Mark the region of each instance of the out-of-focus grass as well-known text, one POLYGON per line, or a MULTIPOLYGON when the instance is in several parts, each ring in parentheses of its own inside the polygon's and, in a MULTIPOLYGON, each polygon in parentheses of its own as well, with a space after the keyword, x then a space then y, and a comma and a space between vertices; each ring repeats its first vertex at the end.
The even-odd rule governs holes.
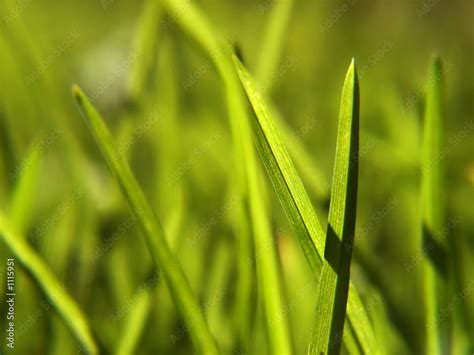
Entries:
MULTIPOLYGON (((176 307, 141 238, 138 217, 127 208, 127 204, 69 96, 71 83, 78 82, 104 117, 112 135, 112 145, 128 163, 154 214, 161 216, 166 242, 180 264, 197 300, 196 305, 223 353, 275 354, 291 348, 297 354, 306 352, 314 325, 320 266, 312 270, 298 246, 304 231, 293 232, 262 165, 256 152, 252 136, 256 121, 228 53, 235 42, 240 49, 246 69, 265 99, 266 109, 282 144, 289 149, 285 157, 294 161, 294 178, 306 187, 305 205, 320 224, 319 240, 305 239, 316 260, 323 255, 337 132, 338 101, 344 70, 351 56, 357 59, 361 90, 358 200, 350 294, 344 332, 345 353, 357 353, 375 346, 390 354, 430 353, 428 344, 440 343, 439 351, 473 352, 474 307, 473 250, 474 147, 472 93, 474 89, 472 13, 474 4, 466 1, 440 2, 419 1, 394 3, 359 1, 313 2, 284 1, 194 2, 168 0, 135 2, 110 0, 71 2, 1 0, 0 9, 0 207, 13 234, 32 256, 33 264, 44 266, 81 312, 76 321, 86 321, 106 352, 187 354, 193 351, 191 321, 176 307), (422 222, 443 236, 448 271, 442 292, 434 292, 425 267, 430 263, 419 239, 422 222), (438 82, 425 77, 433 51, 443 57, 443 92, 436 96, 438 82), (443 101, 442 125, 435 130, 433 109, 443 101), (436 313, 425 312, 425 303, 443 294, 436 313), (447 201, 437 204, 426 186, 442 191, 447 201), (427 150, 422 147, 439 133, 444 141, 427 150), (443 207, 443 217, 435 217, 426 206, 443 207), (439 171, 444 175, 443 188, 432 179, 439 171), (352 323, 351 308, 359 321, 352 323), (365 339, 363 329, 373 329, 365 339)), ((74 327, 75 317, 57 317, 39 278, 31 278, 21 261, 3 242, 0 251, 0 276, 4 281, 6 257, 16 258, 15 354, 74 353, 89 341, 74 327)), ((1 315, 5 314, 5 281, 0 282, 1 315)), ((5 329, 6 317, 0 318, 0 326, 5 329)), ((8 350, 2 337, 1 351, 8 350)))

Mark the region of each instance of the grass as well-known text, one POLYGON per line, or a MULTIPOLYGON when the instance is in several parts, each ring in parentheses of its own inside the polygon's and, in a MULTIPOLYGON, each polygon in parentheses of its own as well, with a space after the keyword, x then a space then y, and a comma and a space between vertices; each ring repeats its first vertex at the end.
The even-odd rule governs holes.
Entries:
POLYGON ((429 353, 436 354, 444 354, 448 346, 449 338, 447 325, 450 321, 445 317, 441 317, 441 313, 447 306, 447 267, 446 258, 442 255, 447 253, 447 236, 443 231, 447 221, 445 203, 443 177, 444 173, 443 164, 437 160, 444 148, 442 135, 443 129, 442 99, 443 75, 442 63, 440 58, 435 58, 430 69, 426 105, 424 113, 423 140, 422 193, 422 208, 423 212, 422 227, 422 247, 425 253, 424 274, 424 293, 426 321, 426 348, 429 353))
POLYGON ((30 274, 32 278, 45 295, 52 306, 59 315, 74 336, 88 354, 99 354, 99 349, 96 340, 95 340, 90 326, 83 312, 76 303, 66 292, 64 288, 41 258, 24 240, 25 238, 15 232, 9 224, 5 216, 0 215, 0 233, 2 240, 8 247, 26 271, 30 274))
POLYGON ((178 261, 168 246, 164 231, 150 207, 134 176, 125 160, 114 148, 112 137, 103 120, 79 87, 75 86, 73 90, 73 95, 86 122, 94 135, 103 154, 122 189, 128 201, 133 212, 137 215, 144 233, 146 243, 155 263, 162 271, 171 293, 186 322, 191 325, 189 329, 197 350, 206 354, 218 354, 219 350, 215 341, 209 330, 203 314, 178 261))
MULTIPOLYGON (((473 49, 467 28, 470 4, 436 4, 420 18, 411 6, 400 2, 390 7, 391 15, 380 27, 380 15, 388 10, 379 4, 340 4, 290 1, 220 2, 178 0, 75 2, 60 6, 0 0, 4 9, 0 21, 0 229, 0 279, 6 279, 6 260, 15 260, 15 353, 61 354, 304 354, 471 354, 474 350, 471 334, 474 323, 473 239, 472 206, 474 179, 472 155, 472 65, 452 44, 473 49), (444 58, 433 58, 426 78, 427 56, 436 47, 444 58), (357 57, 357 70, 353 61, 342 81, 350 57, 357 57), (75 81, 72 98, 68 89, 75 81)), ((0 282, 0 313, 7 315, 6 282, 0 282)), ((8 327, 8 318, 0 317, 1 329, 8 327)), ((9 352, 3 340, 0 352, 9 352)))
POLYGON ((316 314, 314 335, 310 349, 311 354, 339 354, 341 347, 350 279, 350 270, 355 231, 357 200, 359 145, 359 87, 355 64, 353 60, 347 73, 342 93, 337 145, 330 204, 323 263, 316 300, 316 314))
MULTIPOLYGON (((315 277, 319 277, 321 270, 324 253, 323 239, 324 233, 304 187, 295 169, 283 142, 274 127, 268 110, 263 101, 262 96, 257 90, 249 74, 236 57, 233 58, 239 75, 255 114, 255 131, 257 147, 268 174, 284 210, 297 236, 306 259, 312 270, 315 277)), ((350 320, 359 326, 354 329, 354 334, 348 333, 349 337, 357 339, 364 351, 374 353, 376 345, 370 323, 354 287, 351 287, 348 306, 348 313, 350 320)))

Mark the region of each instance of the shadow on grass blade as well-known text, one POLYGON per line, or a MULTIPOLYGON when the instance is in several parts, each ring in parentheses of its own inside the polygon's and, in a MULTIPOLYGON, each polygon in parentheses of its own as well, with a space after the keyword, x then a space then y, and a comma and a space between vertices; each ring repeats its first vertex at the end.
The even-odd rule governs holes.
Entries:
POLYGON ((355 229, 358 179, 359 119, 359 94, 358 81, 354 61, 353 61, 347 73, 342 93, 335 161, 326 238, 325 254, 316 301, 316 312, 315 327, 309 354, 340 354, 350 279, 350 269, 355 229))
MULTIPOLYGON (((257 90, 249 73, 239 60, 234 55, 234 63, 242 84, 255 114, 253 119, 256 145, 278 197, 297 236, 306 258, 315 276, 319 277, 322 265, 322 257, 324 253, 324 242, 325 236, 305 189, 295 169, 283 142, 274 126, 268 110, 261 95, 257 90)), ((349 320, 355 333, 348 336, 355 336, 365 353, 373 354, 378 353, 372 328, 369 319, 354 285, 349 284, 349 297, 347 307, 347 312, 349 320)))
POLYGON ((447 279, 448 275, 446 259, 447 243, 444 230, 446 223, 445 200, 443 196, 443 162, 439 157, 443 155, 442 133, 443 129, 442 100, 442 88, 443 70, 440 58, 434 58, 430 68, 430 74, 427 89, 428 89, 424 114, 423 139, 422 180, 421 186, 422 192, 422 246, 425 256, 423 268, 424 274, 424 291, 426 338, 426 352, 434 355, 446 353, 447 348, 443 349, 443 344, 447 344, 448 325, 450 317, 443 316, 441 312, 447 307, 447 279))

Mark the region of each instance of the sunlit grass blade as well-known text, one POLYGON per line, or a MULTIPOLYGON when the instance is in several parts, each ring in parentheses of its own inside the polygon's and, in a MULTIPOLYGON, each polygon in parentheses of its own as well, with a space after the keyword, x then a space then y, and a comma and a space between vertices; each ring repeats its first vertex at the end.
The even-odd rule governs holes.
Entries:
POLYGON ((116 355, 126 355, 136 353, 136 349, 150 313, 153 290, 143 289, 145 290, 140 290, 135 300, 127 318, 124 323, 124 329, 118 342, 116 355))
POLYGON ((359 130, 359 93, 356 69, 353 61, 347 73, 342 93, 337 143, 327 230, 325 250, 325 254, 316 301, 316 312, 315 327, 309 353, 313 354, 340 354, 350 279, 350 269, 355 229, 358 180, 359 130))
MULTIPOLYGON (((277 259, 276 249, 272 239, 269 218, 261 197, 264 192, 264 187, 260 183, 260 173, 258 169, 257 160, 252 141, 245 103, 240 84, 228 54, 229 49, 220 47, 221 41, 215 36, 211 26, 203 14, 190 2, 181 3, 174 0, 167 0, 166 5, 171 13, 180 13, 176 19, 187 32, 199 43, 214 62, 223 81, 232 132, 235 142, 235 158, 238 163, 239 186, 243 195, 244 209, 251 219, 251 230, 256 251, 260 257, 256 259, 260 289, 263 294, 262 304, 265 310, 264 314, 266 321, 269 345, 273 352, 284 354, 291 354, 293 350, 289 324, 283 308, 284 303, 277 259)), ((245 260, 249 260, 248 256, 241 256, 245 260)), ((241 250, 249 250, 243 246, 241 250)))
POLYGON ((239 223, 234 225, 237 237, 238 245, 239 274, 237 283, 239 287, 236 300, 237 307, 236 325, 239 336, 238 344, 245 352, 249 342, 248 338, 248 322, 252 319, 251 308, 251 289, 253 282, 251 266, 246 260, 251 259, 251 226, 249 222, 248 190, 246 184, 245 162, 241 157, 245 155, 243 141, 246 137, 240 134, 241 121, 245 123, 245 109, 241 102, 238 82, 232 75, 231 66, 221 51, 226 50, 221 47, 221 42, 215 37, 211 27, 204 16, 195 5, 188 1, 162 0, 163 5, 171 18, 177 22, 181 29, 199 44, 210 58, 222 77, 226 90, 226 100, 232 132, 235 143, 234 158, 242 163, 236 164, 236 185, 239 196, 238 217, 239 223), (237 94, 237 97, 231 96, 237 94))
POLYGON ((280 282, 281 278, 276 247, 270 228, 268 210, 265 202, 266 196, 266 192, 262 185, 256 180, 258 176, 256 171, 253 175, 255 181, 250 183, 249 193, 252 205, 251 209, 254 234, 255 254, 259 284, 259 289, 262 295, 262 305, 263 305, 271 353, 288 354, 293 354, 293 349, 288 320, 283 307, 285 303, 284 298, 283 288, 280 282))
POLYGON ((289 21, 294 0, 286 0, 284 1, 277 1, 273 3, 273 7, 264 31, 262 43, 259 49, 260 56, 259 54, 255 73, 257 82, 268 90, 272 84, 271 79, 274 74, 281 56, 282 46, 283 42, 282 40, 289 21))
POLYGON ((52 306, 57 312, 76 339, 88 354, 98 354, 99 350, 86 317, 83 312, 76 303, 66 292, 58 280, 45 263, 25 241, 24 237, 17 234, 9 224, 4 216, 0 213, 0 232, 1 238, 24 269, 30 274, 34 281, 46 296, 52 306))
POLYGON ((165 279, 175 302, 184 320, 189 325, 189 332, 196 348, 202 354, 219 354, 217 345, 209 329, 202 311, 177 258, 169 248, 163 229, 148 203, 127 162, 118 154, 113 145, 113 140, 109 131, 102 118, 79 87, 75 86, 73 90, 73 95, 86 122, 96 139, 98 145, 122 189, 133 212, 137 215, 144 233, 146 243, 156 265, 163 271, 165 279))
MULTIPOLYGON (((267 23, 261 43, 255 74, 256 81, 264 88, 268 97, 275 82, 273 79, 277 73, 277 66, 280 61, 284 39, 293 6, 293 0, 274 2, 273 7, 267 23)), ((308 183, 312 193, 319 201, 324 202, 328 196, 328 186, 321 171, 315 165, 309 154, 298 136, 282 118, 277 109, 269 104, 268 108, 273 116, 276 127, 281 134, 295 163, 308 183)))
POLYGON ((31 217, 34 204, 30 202, 32 197, 36 192, 38 182, 39 170, 42 158, 42 151, 39 144, 40 140, 34 142, 23 162, 23 168, 17 181, 11 198, 9 214, 11 223, 21 236, 24 234, 29 225, 29 219, 31 217))
POLYGON ((129 88, 130 96, 135 100, 141 97, 148 81, 150 81, 150 74, 155 63, 155 59, 157 52, 157 47, 160 25, 159 27, 162 11, 160 1, 154 0, 145 1, 143 10, 139 20, 135 38, 134 57, 129 80, 129 88))
MULTIPOLYGON (((274 187, 287 216, 297 236, 306 258, 315 276, 319 277, 322 265, 322 257, 324 253, 324 234, 305 189, 295 169, 283 142, 274 126, 268 110, 261 95, 257 90, 250 75, 235 55, 234 62, 241 81, 255 114, 254 124, 255 140, 262 160, 267 170, 268 175, 274 187)), ((357 340, 366 353, 377 354, 376 343, 371 325, 363 306, 354 286, 350 284, 347 310, 348 316, 356 335, 357 340)))
POLYGON ((238 59, 234 56, 234 62, 238 73, 256 116, 257 120, 255 127, 257 147, 272 183, 292 225, 296 232, 308 262, 315 273, 319 271, 321 264, 321 259, 317 251, 322 255, 324 248, 324 233, 313 209, 309 198, 294 167, 284 144, 274 127, 262 97, 255 87, 250 75, 238 59))
POLYGON ((442 255, 446 253, 447 244, 444 230, 446 223, 445 199, 443 195, 443 160, 438 158, 443 156, 443 141, 442 137, 443 125, 442 100, 443 72, 441 59, 435 58, 430 68, 426 102, 424 114, 423 137, 422 180, 421 186, 422 192, 422 247, 425 253, 424 270, 424 291, 426 338, 426 352, 433 355, 445 353, 444 349, 447 345, 448 337, 447 325, 450 317, 441 316, 447 296, 446 292, 448 271, 446 260, 442 255))

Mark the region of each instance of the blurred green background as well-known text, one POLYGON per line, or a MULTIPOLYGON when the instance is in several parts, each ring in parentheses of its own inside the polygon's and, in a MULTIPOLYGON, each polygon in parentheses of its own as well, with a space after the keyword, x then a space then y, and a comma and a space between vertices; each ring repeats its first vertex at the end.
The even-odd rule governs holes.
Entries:
MULTIPOLYGON (((151 260, 128 207, 71 98, 71 85, 78 82, 96 105, 114 134, 117 148, 129 158, 134 172, 161 221, 222 347, 230 352, 236 345, 237 240, 236 216, 239 205, 233 183, 236 179, 233 146, 221 82, 209 59, 166 13, 162 13, 150 72, 139 99, 130 95, 128 81, 136 59, 133 55, 137 30, 145 3, 141 1, 56 1, 0 0, 0 208, 8 213, 22 167, 32 164, 27 156, 32 147, 41 147, 36 183, 23 207, 22 226, 18 226, 85 311, 108 350, 113 350, 138 292, 151 279, 156 295, 136 354, 189 354, 192 348, 181 320, 162 282, 155 285, 151 260)), ((461 0, 387 1, 295 1, 283 39, 279 64, 266 83, 260 83, 311 158, 326 184, 314 190, 310 175, 301 175, 321 219, 326 219, 335 147, 339 101, 344 74, 353 56, 360 74, 361 100, 361 126, 359 188, 356 243, 351 276, 364 299, 381 343, 393 354, 422 354, 424 338, 420 252, 420 164, 422 115, 430 58, 437 53, 445 62, 445 154, 439 161, 446 166, 446 191, 449 237, 461 289, 474 290, 474 134, 473 105, 474 2, 461 0)), ((288 313, 295 330, 294 339, 297 354, 306 353, 313 318, 314 292, 308 267, 273 191, 269 191, 272 225, 286 284, 288 313)), ((18 266, 16 318, 17 332, 15 351, 6 351, 2 337, 2 352, 19 354, 72 354, 78 350, 77 344, 46 303, 40 291, 18 266)), ((195 1, 222 36, 239 45, 246 66, 254 73, 261 51, 264 30, 275 1, 203 1, 195 1)), ((470 292, 452 307, 462 313, 467 334, 474 334, 474 292, 470 292)), ((261 313, 256 310, 252 330, 252 354, 266 354, 261 313)), ((0 270, 4 273, 4 260, 11 255, 2 244, 0 270)), ((258 310, 258 291, 253 291, 253 307, 258 310)), ((5 282, 2 275, 2 315, 5 282)))

